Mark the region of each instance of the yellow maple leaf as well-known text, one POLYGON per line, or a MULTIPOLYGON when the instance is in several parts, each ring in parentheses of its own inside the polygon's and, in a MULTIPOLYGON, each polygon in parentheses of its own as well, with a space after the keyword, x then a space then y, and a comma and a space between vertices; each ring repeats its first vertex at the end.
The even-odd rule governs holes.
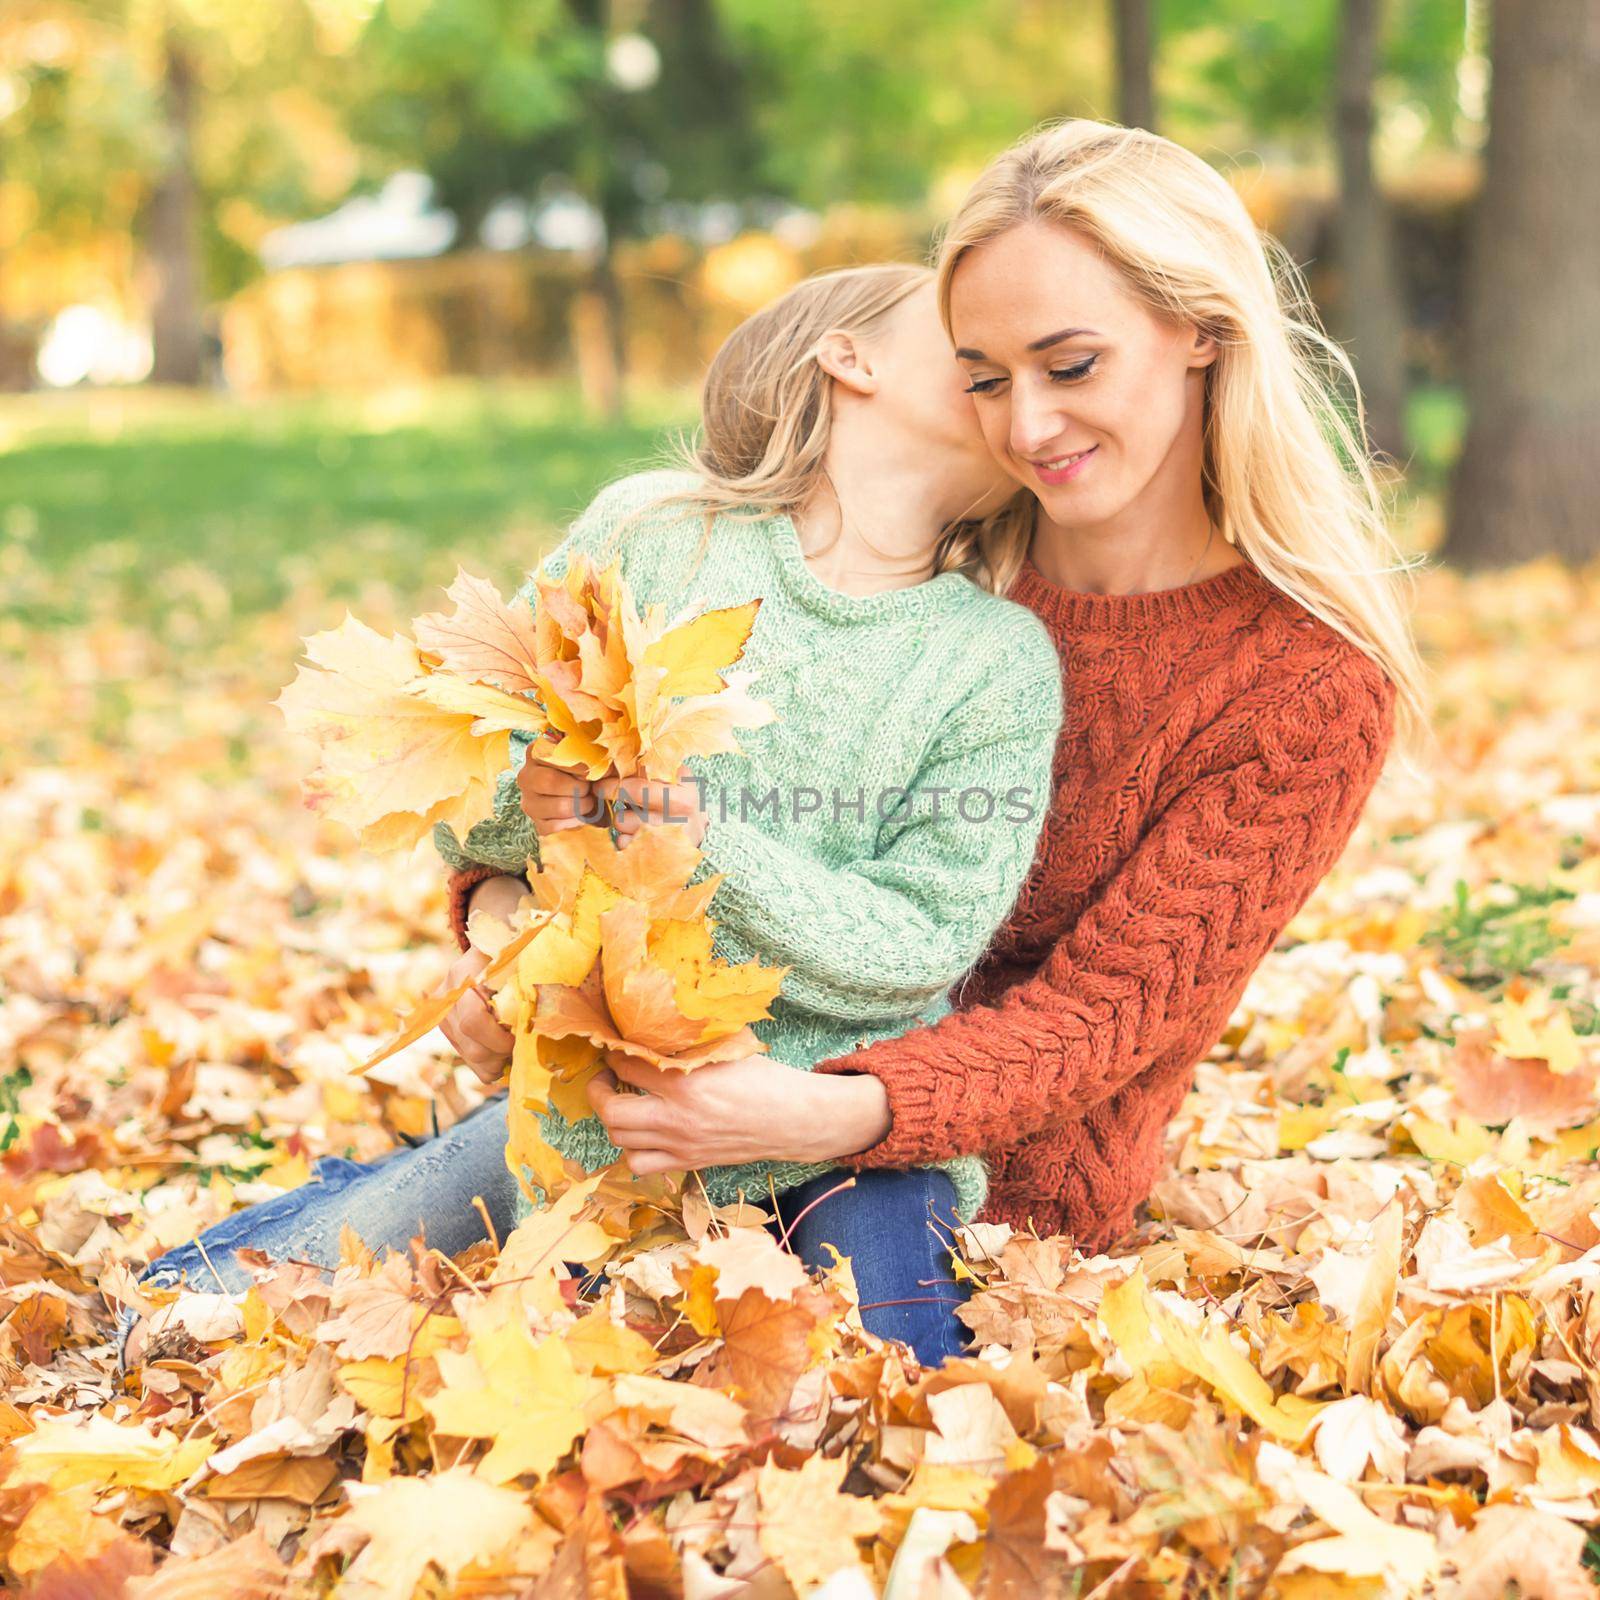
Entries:
MULTIPOLYGON (((528 1200, 536 1206, 567 1189, 573 1179, 563 1158, 545 1141, 538 1120, 551 1103, 557 1070, 566 1070, 574 1077, 598 1062, 598 1052, 585 1040, 549 1040, 530 1030, 525 1020, 520 1020, 515 1034, 508 1095, 506 1164, 528 1200)), ((531 1003, 523 1001, 524 1015, 531 1015, 531 1003)))
POLYGON ((627 1412, 643 1424, 657 1426, 711 1449, 735 1448, 748 1442, 749 1436, 745 1409, 730 1397, 708 1388, 648 1375, 622 1373, 606 1388, 603 1404, 611 1411, 627 1412))
POLYGON ((714 956, 712 926, 706 919, 657 921, 649 930, 649 959, 671 977, 676 1006, 687 1017, 706 1024, 699 1043, 720 1036, 736 1027, 770 1016, 770 1005, 776 997, 787 969, 766 967, 755 961, 732 965, 714 956))
POLYGON ((621 581, 619 562, 600 572, 581 554, 558 583, 541 576, 536 582, 536 643, 540 673, 536 692, 559 739, 548 759, 597 779, 611 771, 624 778, 642 775, 655 782, 674 781, 686 758, 738 750, 735 730, 771 722, 773 710, 748 692, 754 675, 724 672, 742 654, 761 602, 757 600, 668 623, 664 606, 652 605, 641 614, 621 581))
POLYGON ((509 759, 509 728, 543 732, 546 718, 534 702, 480 687, 428 673, 414 642, 397 634, 386 638, 348 614, 339 628, 309 636, 302 647, 313 666, 302 666, 273 702, 292 731, 315 742, 319 761, 302 783, 307 805, 353 829, 368 849, 385 850, 412 846, 442 820, 460 835, 493 813, 496 784, 509 759), (453 680, 460 687, 454 703, 442 704, 453 680))
POLYGON ((416 1385, 406 1383, 407 1361, 396 1357, 369 1357, 341 1365, 338 1370, 339 1383, 367 1411, 377 1418, 413 1420, 421 1416, 420 1401, 416 1385))
POLYGON ((691 920, 705 914, 723 875, 715 874, 697 884, 688 883, 702 857, 681 826, 663 823, 641 827, 625 851, 617 850, 608 828, 590 825, 563 830, 541 841, 540 871, 532 878, 532 891, 544 908, 556 911, 573 904, 584 872, 593 872, 622 897, 642 905, 652 919, 691 920))
POLYGON ((117 1486, 156 1491, 170 1490, 190 1477, 210 1455, 217 1441, 213 1438, 184 1438, 137 1423, 121 1424, 97 1413, 83 1420, 67 1417, 47 1419, 33 1432, 13 1442, 15 1464, 6 1481, 19 1484, 46 1483, 59 1490, 79 1484, 94 1484, 104 1488, 117 1486))
POLYGON ((643 665, 662 670, 663 676, 657 685, 657 694, 671 697, 715 694, 727 685, 722 672, 741 657, 755 622, 762 601, 758 597, 743 605, 710 611, 672 628, 650 643, 643 653, 643 665))
POLYGON ((15 1577, 24 1579, 55 1561, 68 1551, 80 1562, 89 1562, 121 1536, 115 1514, 97 1515, 93 1509, 102 1488, 90 1481, 46 1493, 30 1508, 10 1540, 5 1563, 15 1577))
POLYGON ((504 602, 494 584, 459 570, 445 594, 456 603, 450 614, 430 613, 415 619, 414 630, 419 646, 433 654, 448 671, 466 679, 496 686, 512 694, 524 694, 535 688, 538 676, 538 642, 534 616, 524 604, 504 602))
POLYGON ((545 720, 533 701, 504 693, 487 685, 467 681, 438 670, 425 671, 408 686, 408 693, 440 710, 472 718, 470 731, 479 736, 512 731, 535 731, 545 720))
POLYGON ((603 1309, 588 1314, 563 1332, 562 1337, 579 1372, 590 1374, 643 1374, 658 1361, 659 1355, 652 1344, 640 1334, 616 1321, 603 1309))
POLYGON ((1286 1502, 1303 1504, 1334 1531, 1333 1535, 1296 1544, 1284 1557, 1278 1570, 1292 1573, 1300 1569, 1344 1577, 1381 1576, 1394 1578, 1396 1593, 1420 1593, 1437 1571, 1439 1557, 1432 1533, 1387 1522, 1366 1507, 1355 1489, 1301 1463, 1280 1446, 1266 1440, 1261 1447, 1261 1477, 1286 1502))
POLYGON ((762 1550, 777 1564, 798 1593, 806 1594, 841 1571, 861 1571, 858 1542, 876 1534, 883 1515, 875 1503, 842 1493, 842 1483, 849 1466, 848 1458, 812 1455, 797 1471, 787 1471, 768 1458, 757 1476, 758 1538, 762 1550))
POLYGON ((1453 1127, 1448 1127, 1410 1108, 1397 1124, 1409 1135, 1421 1153, 1431 1160, 1450 1163, 1466 1167, 1481 1156, 1497 1149, 1500 1140, 1484 1126, 1465 1116, 1457 1116, 1453 1127))
POLYGON ((1247 1356, 1232 1343, 1224 1326, 1211 1319, 1194 1329, 1149 1294, 1141 1265, 1122 1283, 1105 1290, 1099 1313, 1115 1345, 1133 1367, 1156 1368, 1165 1361, 1204 1381, 1223 1399, 1275 1437, 1297 1444, 1305 1438, 1322 1406, 1291 1394, 1278 1399, 1247 1356))
POLYGON ((425 1402, 439 1432, 460 1437, 495 1441, 479 1469, 491 1482, 503 1484, 525 1474, 549 1475, 585 1427, 584 1407, 598 1386, 577 1372, 569 1348, 558 1336, 536 1341, 514 1310, 490 1303, 471 1322, 468 1353, 441 1350, 437 1357, 443 1388, 425 1402))
POLYGON ((603 1172, 595 1172, 571 1184, 564 1192, 520 1221, 502 1246, 491 1280, 496 1283, 538 1279, 541 1274, 552 1274, 557 1264, 599 1265, 620 1241, 591 1216, 579 1215, 601 1181, 603 1172))
POLYGON ((1490 1007, 1489 1013, 1495 1023, 1494 1046, 1512 1059, 1540 1059, 1546 1062, 1553 1073, 1564 1075, 1577 1070, 1583 1063, 1582 1047, 1573 1029, 1570 1015, 1566 1007, 1551 1003, 1542 1008, 1532 998, 1522 1001, 1505 999, 1490 1007))
POLYGON ((493 1485, 461 1467, 423 1478, 395 1477, 355 1501, 339 1526, 366 1536, 367 1542, 338 1582, 344 1600, 411 1600, 429 1566, 437 1566, 449 1581, 470 1564, 488 1563, 513 1546, 534 1516, 522 1494, 493 1485))
POLYGON ((603 914, 620 901, 620 893, 587 866, 581 875, 570 908, 551 913, 520 954, 516 970, 517 983, 526 994, 543 985, 578 987, 588 976, 601 950, 603 914))

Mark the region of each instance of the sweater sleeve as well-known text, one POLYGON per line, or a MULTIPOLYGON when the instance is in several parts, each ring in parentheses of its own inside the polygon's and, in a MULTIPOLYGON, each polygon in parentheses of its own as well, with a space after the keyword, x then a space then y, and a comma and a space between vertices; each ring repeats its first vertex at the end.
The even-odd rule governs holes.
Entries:
POLYGON ((1377 779, 1393 733, 1393 684, 1365 656, 1310 677, 1287 702, 1241 708, 1240 734, 1249 739, 1249 757, 1197 779, 1168 803, 1121 866, 1031 976, 989 1003, 951 1014, 932 1024, 816 1065, 819 1072, 873 1074, 886 1086, 892 1122, 885 1140, 844 1162, 864 1167, 900 1167, 1011 1146, 1040 1131, 1075 1120, 1173 1049, 1219 1037, 1256 966, 1342 852, 1377 779))
POLYGON ((1035 619, 1023 612, 1017 620, 1015 646, 993 650, 1003 667, 951 714, 911 783, 912 801, 882 825, 875 855, 834 866, 737 817, 712 817, 700 849, 713 870, 726 874, 711 907, 726 958, 788 965, 782 993, 785 1002, 822 1016, 862 1022, 904 1018, 924 1008, 976 961, 1009 911, 1028 872, 1050 798, 1052 760, 1061 718, 1061 670, 1054 646, 1035 619))

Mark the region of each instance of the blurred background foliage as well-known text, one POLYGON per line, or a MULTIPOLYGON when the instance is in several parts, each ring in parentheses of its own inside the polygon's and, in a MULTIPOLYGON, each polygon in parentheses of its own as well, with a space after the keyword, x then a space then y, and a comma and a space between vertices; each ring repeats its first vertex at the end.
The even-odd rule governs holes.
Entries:
POLYGON ((921 257, 985 159, 1045 118, 1086 114, 1152 125, 1213 161, 1303 265, 1325 320, 1356 358, 1374 443, 1392 457, 1407 540, 1467 566, 1595 554, 1600 424, 1600 63, 1588 0, 955 0, 15 0, 0 10, 0 390, 0 566, 11 608, 43 603, 29 575, 92 558, 105 570, 202 561, 243 604, 272 604, 295 553, 341 540, 345 553, 409 536, 425 558, 470 540, 547 531, 614 471, 648 457, 661 428, 688 421, 703 364, 732 324, 810 270, 852 261, 921 257))

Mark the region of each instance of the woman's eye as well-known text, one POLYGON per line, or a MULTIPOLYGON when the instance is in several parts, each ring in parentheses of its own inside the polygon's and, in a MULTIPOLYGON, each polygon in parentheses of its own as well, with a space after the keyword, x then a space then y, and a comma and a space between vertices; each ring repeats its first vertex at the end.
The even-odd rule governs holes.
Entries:
POLYGON ((1002 380, 998 378, 976 380, 964 391, 970 394, 990 392, 1002 380))
POLYGON ((1051 380, 1059 382, 1071 382, 1078 381, 1089 375, 1096 363, 1097 357, 1091 357, 1068 369, 1052 369, 1049 374, 1051 380))

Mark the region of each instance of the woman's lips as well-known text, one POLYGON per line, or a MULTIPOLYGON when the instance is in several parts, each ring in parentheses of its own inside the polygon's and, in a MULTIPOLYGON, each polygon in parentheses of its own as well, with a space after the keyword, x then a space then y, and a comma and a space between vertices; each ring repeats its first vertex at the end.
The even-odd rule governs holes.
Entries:
POLYGON ((1097 445, 1066 460, 1063 466, 1049 467, 1037 462, 1031 463, 1041 483, 1052 486, 1063 484, 1073 480, 1081 473, 1098 450, 1097 445))

